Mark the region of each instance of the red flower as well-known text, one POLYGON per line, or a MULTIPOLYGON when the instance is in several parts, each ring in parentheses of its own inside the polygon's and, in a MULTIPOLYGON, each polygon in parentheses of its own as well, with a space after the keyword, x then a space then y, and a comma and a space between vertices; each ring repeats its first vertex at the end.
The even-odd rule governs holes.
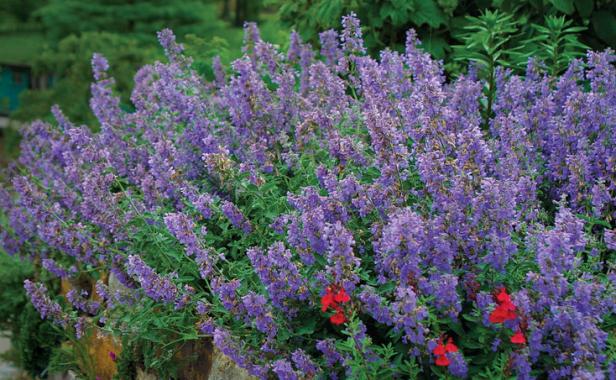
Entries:
POLYGON ((109 350, 109 355, 110 359, 114 362, 116 361, 117 357, 115 353, 116 352, 110 351, 109 350))
POLYGON ((510 297, 507 293, 506 289, 504 288, 505 287, 501 288, 499 293, 497 294, 496 298, 499 304, 507 303, 511 303, 511 301, 510 297))
POLYGON ((493 310, 489 317, 489 321, 492 323, 502 323, 508 320, 512 320, 516 318, 515 305, 514 306, 512 303, 499 305, 493 310))
POLYGON ((330 317, 330 322, 335 325, 339 325, 344 323, 346 322, 346 318, 342 309, 339 309, 335 314, 330 317))
POLYGON ((330 317, 330 321, 335 325, 339 325, 347 321, 344 311, 340 305, 341 303, 345 303, 350 301, 350 297, 343 288, 336 285, 331 286, 327 287, 325 295, 321 299, 321 308, 322 312, 326 312, 329 308, 333 308, 336 312, 335 314, 330 317))
POLYGON ((511 298, 507 293, 505 288, 501 288, 499 293, 496 296, 496 298, 498 305, 492 312, 489 317, 489 321, 492 323, 502 323, 508 320, 514 320, 517 316, 515 312, 516 306, 511 302, 511 298))
POLYGON ((443 355, 445 355, 446 351, 445 345, 443 345, 442 341, 442 337, 438 344, 433 350, 433 354, 438 356, 443 355))
POLYGON ((446 343, 445 348, 446 352, 456 352, 458 351, 458 347, 454 344, 452 339, 451 336, 448 340, 447 345, 446 343))
POLYGON ((516 333, 510 338, 511 343, 522 345, 526 344, 526 340, 524 334, 518 329, 516 333))
POLYGON ((437 366, 449 366, 450 362, 445 353, 457 352, 458 348, 453 342, 451 337, 448 339, 447 344, 443 344, 443 338, 441 337, 438 342, 437 346, 433 349, 432 353, 437 356, 436 360, 435 362, 437 366))
POLYGON ((322 312, 324 312, 331 306, 335 304, 334 297, 333 293, 332 293, 330 288, 328 286, 327 291, 327 293, 321 298, 322 312))
POLYGON ((335 294, 334 299, 336 302, 345 303, 349 301, 350 301, 350 297, 343 288, 339 288, 341 289, 335 294))
POLYGON ((445 367, 450 365, 450 362, 446 355, 439 355, 436 360, 435 363, 437 366, 445 366, 445 367))

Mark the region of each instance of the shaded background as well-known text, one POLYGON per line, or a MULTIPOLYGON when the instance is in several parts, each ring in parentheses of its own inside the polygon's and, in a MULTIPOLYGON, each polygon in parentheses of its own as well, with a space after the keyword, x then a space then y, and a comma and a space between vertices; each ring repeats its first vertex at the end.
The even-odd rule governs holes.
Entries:
POLYGON ((117 80, 117 90, 127 104, 134 74, 141 65, 162 58, 162 51, 157 47, 156 32, 164 27, 171 27, 195 60, 195 68, 207 77, 211 76, 210 58, 219 54, 224 64, 239 56, 242 37, 241 28, 245 21, 258 21, 263 39, 286 47, 290 29, 298 30, 305 40, 318 44, 318 32, 338 26, 342 15, 355 11, 361 19, 369 53, 376 54, 385 47, 402 50, 406 29, 415 28, 426 49, 436 57, 445 61, 448 75, 454 75, 464 69, 464 64, 457 63, 452 46, 461 43, 464 28, 469 24, 468 16, 476 16, 488 8, 512 14, 518 25, 518 36, 528 39, 531 24, 544 22, 544 15, 563 15, 575 25, 584 27, 580 40, 590 48, 597 50, 616 45, 616 0, 371 0, 56 0, 1 0, 0 5, 0 114, 21 122, 47 117, 51 105, 58 104, 73 121, 93 125, 95 120, 88 108, 89 84, 91 80, 90 61, 93 52, 101 52, 109 59, 112 73, 117 80))

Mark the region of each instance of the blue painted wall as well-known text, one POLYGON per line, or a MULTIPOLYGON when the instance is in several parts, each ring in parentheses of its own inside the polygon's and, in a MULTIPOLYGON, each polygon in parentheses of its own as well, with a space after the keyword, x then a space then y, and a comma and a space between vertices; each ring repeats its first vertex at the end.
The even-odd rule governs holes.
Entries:
POLYGON ((21 91, 29 88, 31 79, 30 74, 30 70, 27 68, 12 66, 0 65, 0 114, 7 114, 16 109, 18 105, 18 98, 21 91))

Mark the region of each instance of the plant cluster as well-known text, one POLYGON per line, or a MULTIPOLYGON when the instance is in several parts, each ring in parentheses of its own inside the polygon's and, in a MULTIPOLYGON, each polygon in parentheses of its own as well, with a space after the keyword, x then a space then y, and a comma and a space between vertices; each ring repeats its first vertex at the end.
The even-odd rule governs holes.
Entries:
POLYGON ((453 82, 446 82, 442 65, 420 49, 415 31, 408 31, 405 53, 382 51, 378 60, 367 56, 359 21, 353 14, 342 18, 342 32, 324 32, 318 52, 293 32, 286 54, 261 39, 256 24, 246 24, 243 54, 226 73, 219 61, 213 63, 215 79, 208 82, 195 73, 170 29, 158 33, 168 61, 144 66, 135 76, 131 113, 121 108, 105 57, 94 54, 90 105, 100 124, 98 133, 70 122, 57 107, 52 109, 57 123, 34 122, 24 130, 20 159, 10 168, 12 183, 0 192, 2 247, 11 254, 29 258, 51 275, 77 283, 67 296, 58 296, 43 283, 27 280, 24 286, 36 310, 77 339, 95 330, 124 337, 125 350, 112 356, 138 355, 144 366, 166 377, 175 376, 172 364, 182 343, 207 339, 242 368, 260 378, 487 378, 603 378, 616 372, 616 275, 614 266, 616 201, 616 73, 614 52, 588 53, 584 60, 574 60, 561 77, 552 75, 531 59, 524 77, 495 66, 490 113, 476 65, 453 82))
MULTIPOLYGON (((502 30, 514 25, 515 38, 502 42, 501 49, 528 56, 536 53, 545 54, 546 50, 536 50, 537 40, 545 37, 548 28, 555 33, 554 20, 560 20, 576 31, 568 37, 599 50, 609 46, 616 49, 616 36, 613 26, 616 22, 616 3, 609 1, 583 0, 513 0, 509 1, 495 0, 471 1, 449 0, 383 0, 379 1, 357 0, 268 0, 280 6, 280 20, 297 29, 307 40, 318 41, 318 33, 336 27, 341 16, 352 11, 357 12, 362 20, 366 34, 366 45, 369 52, 374 55, 386 47, 402 50, 405 42, 405 31, 414 27, 423 43, 422 47, 436 57, 445 60, 447 72, 457 74, 465 67, 455 64, 456 51, 452 46, 465 40, 466 28, 474 28, 482 24, 487 15, 500 15, 492 25, 502 30)), ((544 41, 553 46, 559 46, 554 40, 544 41)), ((520 64, 520 58, 513 61, 520 64)))

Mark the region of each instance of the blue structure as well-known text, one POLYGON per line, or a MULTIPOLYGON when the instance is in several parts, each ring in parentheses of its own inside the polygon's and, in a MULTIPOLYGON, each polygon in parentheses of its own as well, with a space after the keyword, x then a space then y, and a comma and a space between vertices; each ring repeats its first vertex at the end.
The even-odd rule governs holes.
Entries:
POLYGON ((32 78, 30 68, 26 66, 0 64, 0 115, 7 115, 18 107, 18 98, 20 93, 24 90, 32 87, 32 78))

